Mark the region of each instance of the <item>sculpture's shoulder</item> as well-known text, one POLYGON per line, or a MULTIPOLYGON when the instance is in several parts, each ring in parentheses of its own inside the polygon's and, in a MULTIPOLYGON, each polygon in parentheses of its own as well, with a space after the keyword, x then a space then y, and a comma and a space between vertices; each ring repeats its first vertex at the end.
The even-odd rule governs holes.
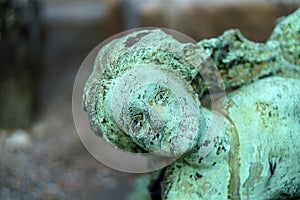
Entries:
POLYGON ((291 196, 300 195, 296 192, 299 188, 300 179, 298 169, 299 167, 293 163, 299 162, 300 126, 300 79, 277 77, 270 77, 258 81, 252 84, 244 86, 227 96, 227 113, 222 115, 225 118, 223 130, 210 153, 205 158, 199 158, 199 150, 202 146, 197 146, 194 150, 166 168, 165 177, 162 183, 163 190, 162 195, 164 199, 172 199, 176 197, 183 199, 188 195, 193 199, 228 199, 226 198, 271 199, 277 197, 291 196))

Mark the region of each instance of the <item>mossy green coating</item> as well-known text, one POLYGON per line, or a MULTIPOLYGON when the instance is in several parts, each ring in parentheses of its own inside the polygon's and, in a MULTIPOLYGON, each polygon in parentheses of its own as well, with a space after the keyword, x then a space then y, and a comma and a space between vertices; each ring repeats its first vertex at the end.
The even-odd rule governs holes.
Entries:
POLYGON ((198 44, 204 48, 207 54, 211 56, 212 60, 214 61, 220 72, 226 88, 227 90, 231 89, 235 89, 245 84, 251 83, 261 78, 269 76, 278 75, 291 77, 300 77, 300 69, 299 65, 300 59, 300 30, 299 26, 300 12, 299 8, 294 14, 281 21, 281 23, 276 26, 269 40, 265 43, 256 43, 248 40, 241 34, 239 30, 231 30, 225 31, 223 35, 217 38, 201 40, 198 44), (288 24, 293 24, 293 26, 288 26, 288 24))
POLYGON ((171 36, 160 30, 142 30, 112 41, 100 50, 96 59, 94 69, 85 87, 83 97, 85 110, 87 110, 89 115, 91 126, 94 132, 101 135, 102 133, 104 138, 115 146, 128 151, 139 152, 143 151, 140 146, 133 142, 130 137, 121 130, 115 123, 111 114, 111 106, 107 104, 106 96, 111 94, 114 86, 123 75, 130 70, 148 64, 153 64, 161 66, 162 70, 171 71, 181 78, 189 82, 197 75, 200 64, 204 62, 203 49, 198 46, 191 43, 183 44, 177 41, 171 36))
POLYGON ((142 65, 124 73, 122 77, 118 79, 111 91, 106 96, 107 107, 111 108, 110 118, 114 120, 116 125, 129 136, 137 144, 147 151, 162 155, 169 156, 180 155, 193 148, 199 141, 201 126, 199 122, 199 109, 200 103, 196 95, 194 95, 192 87, 188 84, 184 84, 186 81, 165 70, 165 66, 153 65, 142 65))
MULTIPOLYGON (((182 44, 161 30, 150 30, 138 31, 110 42, 100 50, 95 63, 94 70, 86 84, 83 95, 85 108, 89 115, 91 126, 95 133, 102 134, 104 138, 118 148, 134 152, 152 152, 165 155, 183 155, 175 162, 160 172, 155 172, 148 181, 150 185, 160 177, 158 185, 162 199, 276 199, 300 197, 300 135, 300 91, 299 40, 300 8, 295 13, 281 20, 266 43, 254 43, 244 38, 238 30, 229 30, 218 38, 201 41, 197 44, 182 44), (211 56, 221 74, 226 90, 232 92, 227 96, 225 112, 216 113, 207 108, 202 107, 199 101, 207 94, 207 88, 211 83, 220 88, 219 82, 215 83, 205 82, 202 75, 213 71, 206 55, 211 56), (215 141, 203 141, 203 137, 207 134, 210 126, 214 126, 211 118, 215 115, 224 120, 221 132, 215 141), (197 126, 188 126, 187 131, 194 127, 195 131, 188 135, 180 134, 178 120, 192 113, 191 121, 197 126), (205 145, 214 142, 213 149, 204 157, 199 157, 205 145), (190 98, 180 103, 178 95, 185 89, 190 98), (196 105, 200 107, 197 112, 190 112, 183 108, 192 108, 196 105), (157 106, 165 101, 166 97, 172 99, 165 107, 157 106), (174 88, 181 88, 175 93, 174 88), (152 129, 144 130, 150 125, 152 129), (173 84, 178 85, 171 89, 173 84), (156 133, 160 134, 155 139, 156 133), (149 77, 145 75, 149 71, 149 77)), ((150 199, 151 192, 144 194, 144 199, 150 199)))
MULTIPOLYGON (((227 114, 223 132, 211 152, 205 157, 199 160, 197 149, 202 148, 196 146, 194 151, 174 163, 166 168, 165 177, 162 183, 162 199, 207 199, 280 199, 296 197, 300 197, 300 156, 300 140, 299 136, 300 128, 300 79, 292 79, 277 77, 272 77, 260 80, 250 85, 245 86, 229 94, 227 98, 227 114)), ((209 111, 203 111, 204 114, 209 111)))

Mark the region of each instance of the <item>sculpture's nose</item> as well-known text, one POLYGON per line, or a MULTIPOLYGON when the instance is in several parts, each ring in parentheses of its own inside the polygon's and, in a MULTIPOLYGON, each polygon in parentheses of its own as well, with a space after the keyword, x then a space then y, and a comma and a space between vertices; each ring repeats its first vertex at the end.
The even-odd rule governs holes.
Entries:
POLYGON ((152 105, 149 111, 150 125, 155 132, 159 131, 164 128, 166 121, 166 113, 163 107, 159 105, 152 105))

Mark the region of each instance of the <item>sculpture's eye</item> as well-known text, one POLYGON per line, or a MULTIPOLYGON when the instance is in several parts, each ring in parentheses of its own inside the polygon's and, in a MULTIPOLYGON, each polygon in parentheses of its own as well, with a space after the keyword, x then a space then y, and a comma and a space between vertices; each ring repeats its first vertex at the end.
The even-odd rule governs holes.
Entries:
POLYGON ((133 132, 137 132, 140 131, 143 125, 143 114, 141 113, 134 115, 131 117, 131 127, 133 132))
POLYGON ((168 97, 168 92, 166 90, 162 90, 164 91, 161 91, 158 93, 157 94, 154 99, 155 99, 155 103, 159 105, 167 104, 165 103, 168 101, 169 95, 168 97))

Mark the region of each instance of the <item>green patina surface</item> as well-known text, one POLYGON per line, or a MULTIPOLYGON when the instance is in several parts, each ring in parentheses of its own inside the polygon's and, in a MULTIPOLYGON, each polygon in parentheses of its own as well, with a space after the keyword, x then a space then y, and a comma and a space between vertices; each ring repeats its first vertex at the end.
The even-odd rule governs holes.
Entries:
POLYGON ((246 40, 238 30, 228 30, 220 37, 201 41, 197 44, 179 42, 161 30, 146 30, 135 32, 110 42, 100 50, 95 63, 94 70, 86 84, 83 97, 85 109, 88 113, 92 129, 97 134, 102 134, 105 139, 116 147, 133 152, 160 151, 164 154, 185 153, 176 162, 162 170, 142 178, 147 185, 140 185, 133 197, 141 199, 150 199, 155 196, 164 199, 283 199, 300 197, 300 105, 300 8, 291 15, 280 19, 268 41, 264 43, 256 43, 246 40), (215 141, 212 149, 206 157, 199 159, 199 153, 206 144, 201 139, 213 125, 210 107, 205 108, 198 102, 208 95, 207 87, 223 87, 220 83, 209 79, 213 69, 207 55, 211 57, 220 72, 226 91, 231 92, 227 95, 225 112, 215 114, 224 119, 222 131, 215 141), (156 66, 159 73, 149 68, 149 77, 153 76, 154 83, 137 84, 148 77, 136 76, 135 73, 145 65, 156 66), (179 134, 180 125, 179 120, 191 113, 193 117, 186 117, 186 124, 195 123, 195 126, 186 126, 187 130, 197 127, 187 135, 179 134), (190 98, 179 102, 183 90, 190 98), (130 94, 127 102, 120 99, 126 99, 126 88, 130 94), (194 105, 198 106, 197 114, 191 111, 194 105), (175 84, 182 90, 169 89, 175 84), (203 75, 208 75, 208 79, 204 80, 203 75), (135 85, 137 90, 130 91, 135 85), (201 122, 196 124, 195 117, 201 122), (164 82, 167 77, 173 77, 164 82))

